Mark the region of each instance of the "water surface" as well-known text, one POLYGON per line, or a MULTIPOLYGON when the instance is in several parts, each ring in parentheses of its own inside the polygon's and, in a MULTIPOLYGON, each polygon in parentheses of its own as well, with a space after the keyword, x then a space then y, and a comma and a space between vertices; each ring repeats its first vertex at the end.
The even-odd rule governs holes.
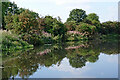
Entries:
POLYGON ((50 45, 46 44, 46 45, 34 48, 35 49, 17 51, 9 52, 2 52, 4 53, 3 58, 3 75, 2 73, 3 78, 46 78, 117 78, 118 76, 118 43, 117 41, 113 42, 97 41, 91 41, 87 42, 69 42, 61 44, 52 44, 50 45))

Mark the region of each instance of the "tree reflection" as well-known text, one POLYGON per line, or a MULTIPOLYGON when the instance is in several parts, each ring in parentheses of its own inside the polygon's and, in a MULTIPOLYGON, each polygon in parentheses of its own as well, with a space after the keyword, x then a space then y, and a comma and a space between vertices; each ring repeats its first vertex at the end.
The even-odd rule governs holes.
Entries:
POLYGON ((98 41, 100 42, 94 41, 90 41, 88 42, 79 42, 81 43, 74 42, 61 44, 49 45, 45 45, 38 48, 38 47, 34 49, 21 51, 7 52, 3 52, 3 67, 4 67, 2 71, 3 73, 2 77, 4 78, 8 78, 17 76, 18 75, 22 78, 27 78, 32 75, 37 71, 37 69, 44 67, 50 67, 54 65, 60 65, 62 60, 66 57, 70 60, 69 61, 70 65, 74 68, 81 68, 86 65, 86 62, 90 62, 92 63, 96 62, 99 58, 99 56, 101 52, 107 54, 111 55, 112 54, 118 54, 118 42, 106 42, 98 41))

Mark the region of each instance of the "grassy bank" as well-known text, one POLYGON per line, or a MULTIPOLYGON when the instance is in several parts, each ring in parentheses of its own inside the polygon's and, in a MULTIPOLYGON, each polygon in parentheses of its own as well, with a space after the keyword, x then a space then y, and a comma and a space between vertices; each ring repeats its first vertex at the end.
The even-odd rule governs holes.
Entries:
POLYGON ((18 35, 12 34, 11 32, 0 30, 0 35, 1 33, 0 38, 0 44, 1 48, 3 51, 8 50, 8 51, 11 50, 17 50, 29 48, 33 48, 33 45, 31 45, 24 41, 20 39, 18 35))

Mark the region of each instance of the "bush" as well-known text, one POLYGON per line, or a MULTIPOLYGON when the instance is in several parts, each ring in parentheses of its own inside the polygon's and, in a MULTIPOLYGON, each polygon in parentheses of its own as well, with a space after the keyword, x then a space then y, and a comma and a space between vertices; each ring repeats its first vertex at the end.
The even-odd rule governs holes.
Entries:
POLYGON ((37 18, 38 20, 38 14, 29 10, 26 10, 21 13, 17 15, 18 14, 13 15, 9 13, 9 15, 5 17, 6 27, 7 30, 11 30, 13 34, 14 33, 20 35, 21 35, 21 37, 23 40, 28 42, 28 43, 36 45, 37 44, 41 44, 41 37, 40 39, 41 33, 41 27, 39 27, 38 22, 37 18))
POLYGON ((89 36, 90 35, 94 35, 96 31, 96 26, 91 25, 86 23, 80 23, 78 26, 77 24, 76 31, 82 32, 80 33, 84 33, 89 36))
POLYGON ((25 47, 29 48, 29 47, 33 48, 33 45, 30 45, 26 42, 20 39, 18 35, 13 34, 10 32, 4 31, 0 31, 2 34, 1 46, 2 50, 11 50, 24 49, 25 47))
POLYGON ((68 31, 67 33, 67 37, 66 37, 68 41, 73 41, 86 40, 87 38, 85 34, 83 33, 78 32, 80 31, 68 31))
POLYGON ((114 34, 112 33, 116 34, 119 34, 119 30, 120 30, 119 26, 120 22, 112 21, 114 22, 110 21, 108 21, 103 23, 102 24, 101 33, 104 34, 114 34))
POLYGON ((66 27, 68 31, 74 31, 77 25, 75 21, 69 21, 63 24, 66 26, 66 27))
MULTIPOLYGON (((58 38, 62 41, 66 40, 65 39, 65 35, 67 31, 66 27, 64 25, 61 21, 56 18, 54 18, 51 16, 45 16, 43 23, 41 23, 42 25, 43 30, 48 33, 52 35, 53 39, 55 36, 55 39, 58 35, 60 37, 58 38)), ((57 40, 58 40, 58 39, 57 38, 57 40)))

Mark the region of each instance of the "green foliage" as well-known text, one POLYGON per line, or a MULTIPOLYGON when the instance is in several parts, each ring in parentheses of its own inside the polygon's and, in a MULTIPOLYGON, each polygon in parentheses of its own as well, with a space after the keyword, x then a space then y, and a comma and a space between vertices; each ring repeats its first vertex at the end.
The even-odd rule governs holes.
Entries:
POLYGON ((33 34, 34 31, 35 33, 35 30, 39 30, 38 26, 37 28, 38 24, 37 20, 36 17, 37 19, 36 13, 32 12, 28 10, 25 10, 25 12, 23 12, 19 15, 15 14, 16 15, 12 15, 10 12, 9 15, 5 17, 5 21, 7 25, 6 26, 7 30, 10 30, 15 33, 20 34, 26 33, 33 34))
POLYGON ((106 41, 116 41, 114 40, 118 41, 120 36, 119 34, 108 34, 100 36, 100 39, 106 41))
POLYGON ((66 35, 66 39, 69 41, 74 41, 87 40, 88 39, 85 34, 81 33, 78 31, 68 31, 66 35))
POLYGON ((96 26, 85 23, 82 22, 77 25, 76 26, 75 30, 73 31, 68 31, 66 35, 68 36, 66 37, 68 41, 74 41, 83 40, 87 40, 91 38, 95 35, 97 30, 96 27, 96 26))
POLYGON ((9 6, 10 2, 2 2, 2 29, 5 29, 5 26, 4 17, 9 6))
POLYGON ((53 33, 52 29, 54 24, 57 20, 58 19, 51 17, 53 16, 45 16, 44 21, 44 31, 49 33, 53 33))
POLYGON ((1 46, 2 50, 13 50, 22 49, 26 48, 33 47, 33 45, 30 45, 26 42, 20 39, 19 36, 15 35, 16 34, 11 34, 11 32, 1 31, 2 33, 2 41, 0 45, 3 45, 1 46))
POLYGON ((39 66, 40 66, 42 70, 42 67, 46 67, 48 68, 54 65, 56 65, 58 66, 62 64, 63 59, 67 58, 69 61, 71 67, 74 68, 83 68, 86 64, 86 62, 94 63, 95 62, 100 59, 99 58, 100 53, 104 53, 108 55, 115 54, 117 54, 118 50, 118 43, 114 42, 113 43, 111 42, 94 41, 90 41, 88 42, 84 42, 76 43, 78 42, 67 43, 63 45, 58 44, 52 45, 47 45, 41 46, 37 48, 30 50, 21 51, 21 50, 16 52, 12 51, 2 53, 6 55, 1 56, 3 57, 3 59, 2 61, 4 68, 2 71, 3 75, 2 77, 5 78, 11 78, 9 77, 18 75, 23 78, 30 76, 35 73, 38 68, 39 70, 39 66), (44 53, 41 55, 39 54, 44 53), (13 55, 8 55, 11 54, 13 55), (18 56, 20 57, 17 57, 18 56), (10 67, 7 67, 8 66, 10 67))
POLYGON ((86 12, 84 10, 80 9, 74 9, 70 12, 69 17, 67 20, 67 22, 70 21, 76 21, 78 23, 83 21, 86 17, 86 12))
POLYGON ((115 34, 113 33, 118 34, 119 34, 120 27, 119 29, 120 22, 112 21, 114 22, 110 21, 109 21, 102 23, 102 25, 101 32, 99 33, 106 34, 115 34))
POLYGON ((6 27, 7 30, 11 30, 12 32, 17 34, 20 35, 21 35, 22 39, 32 44, 41 44, 40 41, 41 43, 40 39, 41 29, 42 28, 38 27, 38 22, 37 17, 38 19, 38 14, 34 12, 29 10, 25 10, 25 11, 21 13, 18 15, 17 14, 13 15, 10 13, 9 14, 9 15, 5 17, 6 27))
MULTIPOLYGON (((4 17, 9 15, 9 14, 13 15, 17 14, 17 15, 25 11, 27 9, 21 8, 19 8, 16 3, 15 5, 15 2, 12 2, 8 1, 9 2, 2 2, 2 29, 7 29, 5 28, 6 24, 4 18, 4 17)), ((37 14, 36 14, 37 16, 39 15, 37 14)))
POLYGON ((102 27, 100 22, 95 20, 92 20, 94 21, 90 21, 93 23, 90 24, 96 26, 96 27, 99 33, 99 29, 102 27))
POLYGON ((65 32, 60 32, 65 30, 63 29, 65 28, 63 23, 59 21, 55 18, 54 18, 51 16, 45 16, 44 20, 45 26, 44 27, 44 31, 48 32, 49 33, 54 34, 54 36, 57 36, 58 34, 61 35, 65 32))
POLYGON ((53 36, 53 41, 54 40, 57 40, 55 39, 54 38, 54 37, 58 37, 57 41, 58 40, 63 40, 61 41, 65 40, 65 35, 67 30, 63 23, 59 20, 61 19, 59 17, 57 21, 57 18, 53 18, 52 16, 45 16, 45 18, 39 18, 37 13, 33 12, 29 10, 25 10, 24 12, 24 9, 22 13, 13 15, 10 13, 5 17, 5 21, 7 25, 6 24, 6 29, 9 30, 10 30, 14 33, 19 34, 17 35, 21 35, 22 39, 30 43, 31 44, 38 45, 43 43, 46 38, 42 36, 41 31, 43 31, 43 30, 48 33, 52 35, 54 35, 51 37, 51 41, 53 36))
POLYGON ((16 2, 2 2, 2 29, 7 29, 5 28, 6 22, 5 24, 4 17, 7 16, 10 12, 13 16, 15 14, 19 14, 19 7, 18 9, 17 4, 14 3, 16 2))
POLYGON ((66 27, 68 31, 74 31, 77 25, 75 21, 69 21, 63 24, 66 26, 66 27))
POLYGON ((82 33, 85 33, 87 35, 91 35, 95 34, 96 30, 96 27, 92 25, 85 23, 81 23, 76 27, 76 31, 78 31, 82 33))
POLYGON ((86 19, 90 21, 93 21, 94 20, 99 22, 99 16, 96 15, 98 14, 92 13, 91 13, 87 15, 86 19))
POLYGON ((65 23, 63 24, 60 17, 56 18, 54 18, 51 16, 40 17, 39 18, 38 13, 31 11, 27 9, 17 7, 17 4, 10 2, 3 3, 2 7, 3 9, 3 13, 2 11, 3 19, 3 28, 9 31, 10 30, 11 32, 21 36, 21 39, 25 41, 26 41, 31 44, 38 45, 45 43, 58 42, 63 42, 67 40, 79 40, 88 39, 92 36, 99 33, 102 34, 109 34, 110 32, 115 33, 117 33, 119 29, 118 24, 118 22, 107 22, 100 24, 99 17, 97 14, 93 13, 91 13, 87 15, 85 11, 81 9, 74 9, 70 12, 69 17, 65 23), (70 33, 66 33, 70 31, 77 31, 78 33, 79 34, 70 33), (51 35, 48 37, 43 35, 47 33, 51 35), (43 30, 45 33, 41 33, 43 30))
POLYGON ((99 19, 99 16, 98 15, 94 13, 89 13, 91 14, 88 14, 86 18, 85 18, 83 22, 86 23, 96 26, 97 29, 99 33, 101 26, 99 19))
POLYGON ((42 24, 43 26, 42 26, 45 32, 49 33, 55 37, 58 37, 59 35, 59 39, 64 40, 65 39, 65 35, 67 30, 63 23, 59 20, 56 20, 58 19, 51 17, 53 16, 45 16, 44 20, 42 24), (44 24, 45 25, 43 25, 43 24, 44 24))

